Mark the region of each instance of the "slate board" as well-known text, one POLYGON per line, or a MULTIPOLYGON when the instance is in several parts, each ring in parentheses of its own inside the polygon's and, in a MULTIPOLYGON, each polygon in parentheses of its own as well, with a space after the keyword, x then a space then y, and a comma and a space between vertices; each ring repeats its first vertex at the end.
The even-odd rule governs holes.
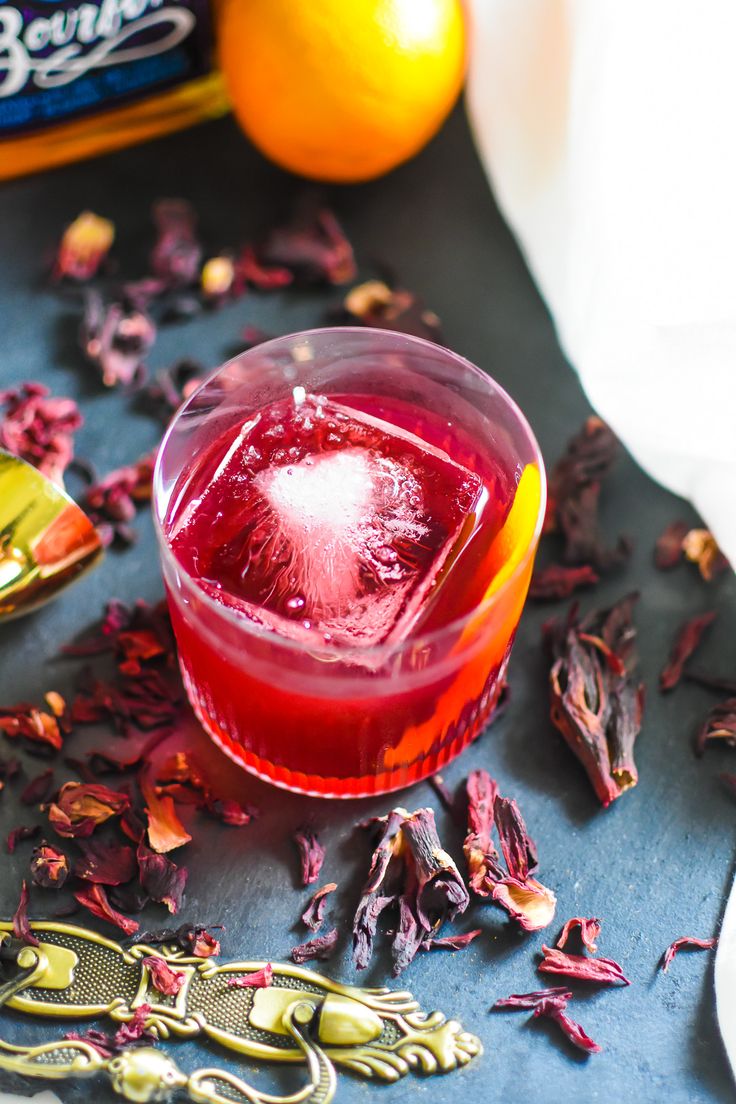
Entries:
MULTIPOLYGON (((666 1101, 675 1104, 731 1100, 733 1088, 715 1021, 711 955, 682 955, 666 977, 656 972, 663 947, 680 934, 710 935, 717 926, 732 873, 735 806, 717 776, 732 764, 726 751, 695 761, 690 736, 713 697, 689 684, 663 699, 655 680, 679 620, 716 604, 722 611, 702 655, 715 671, 733 674, 736 580, 731 576, 708 588, 689 567, 667 576, 651 568, 652 544, 666 522, 693 513, 650 481, 624 456, 605 488, 604 523, 611 540, 624 529, 636 537, 630 569, 602 585, 583 604, 607 602, 636 587, 643 592, 637 618, 649 701, 637 750, 640 785, 607 811, 601 811, 579 766, 547 721, 546 675, 538 632, 550 608, 531 607, 525 612, 511 665, 512 703, 508 713, 445 773, 457 785, 472 767, 485 766, 520 804, 540 848, 542 880, 558 892, 560 920, 580 913, 604 918, 600 951, 621 960, 633 982, 629 989, 582 994, 574 1011, 605 1052, 587 1060, 569 1048, 553 1028, 516 1014, 488 1014, 493 999, 539 986, 534 957, 545 936, 524 937, 493 907, 474 907, 458 928, 482 927, 485 935, 464 952, 420 956, 402 978, 427 1008, 439 1007, 482 1036, 486 1054, 468 1068, 445 1079, 411 1077, 381 1089, 341 1073, 338 1100, 438 1103, 451 1097, 523 1104, 563 1101, 666 1101)), ((79 400, 86 418, 77 448, 103 471, 135 458, 153 444, 159 430, 121 394, 105 392, 75 351, 76 311, 43 285, 42 262, 64 224, 86 207, 115 219, 125 271, 142 271, 150 237, 148 207, 155 196, 185 195, 199 208, 204 239, 214 252, 278 218, 305 184, 269 166, 226 119, 123 153, 0 187, 0 385, 34 377, 79 400)), ((379 182, 329 192, 368 276, 384 261, 441 316, 447 343, 494 375, 524 408, 550 462, 589 410, 577 381, 558 348, 552 325, 513 240, 494 207, 461 110, 420 157, 379 182)), ((303 935, 296 923, 308 894, 298 887, 291 831, 305 820, 317 825, 329 849, 324 874, 342 886, 334 912, 344 932, 367 864, 370 847, 353 823, 390 807, 391 798, 359 803, 332 803, 287 796, 225 766, 230 786, 263 808, 261 820, 239 831, 197 818, 195 841, 188 849, 189 889, 183 918, 224 922, 224 955, 283 958, 303 935)), ((108 555, 103 566, 55 604, 22 622, 0 628, 0 701, 11 702, 70 687, 74 668, 50 663, 57 646, 94 620, 107 597, 158 599, 162 592, 150 520, 143 516, 137 548, 108 555)), ((249 297, 223 310, 164 330, 149 359, 153 370, 186 353, 212 367, 239 349, 239 333, 246 322, 276 334, 316 325, 335 296, 327 291, 249 297)), ((13 912, 29 844, 1 860, 0 913, 13 912)), ((365 976, 355 977, 346 940, 328 971, 346 981, 380 985, 388 976, 385 957, 365 976)), ((1 834, 28 815, 10 788, 0 798, 1 834)), ((293 1075, 245 1065, 246 1073, 262 1085, 296 1085, 293 1075)), ((6 1015, 7 1034, 40 1040, 46 1029, 6 1015)), ((408 807, 439 803, 425 783, 400 796, 408 807)), ((440 834, 459 858, 461 835, 439 810, 440 834)), ((179 1044, 176 1057, 185 1066, 212 1059, 191 1044, 179 1044)), ((88 1099, 89 1084, 57 1086, 66 1102, 88 1099)), ((142 918, 150 926, 165 921, 156 908, 142 918)), ((40 766, 26 757, 28 775, 40 766)))

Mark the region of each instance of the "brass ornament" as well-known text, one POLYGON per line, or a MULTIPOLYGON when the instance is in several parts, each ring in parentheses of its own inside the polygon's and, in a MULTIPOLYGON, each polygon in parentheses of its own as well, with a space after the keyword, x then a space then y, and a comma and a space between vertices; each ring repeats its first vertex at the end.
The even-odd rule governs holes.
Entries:
POLYGON ((65 1039, 35 1047, 17 1046, 0 1040, 0 1068, 17 1074, 54 1079, 106 1074, 114 1090, 131 1102, 167 1101, 178 1092, 201 1104, 329 1104, 337 1088, 336 1065, 367 1078, 395 1082, 414 1069, 430 1074, 451 1072, 482 1052, 479 1039, 439 1012, 423 1013, 409 992, 345 986, 294 964, 273 964, 273 983, 265 988, 228 986, 228 978, 254 972, 267 965, 261 961, 219 962, 191 956, 176 946, 123 945, 86 929, 64 923, 34 922, 31 926, 40 943, 38 948, 22 944, 12 936, 12 924, 0 922, 0 1005, 31 1015, 74 1018, 107 1016, 118 1023, 130 1022, 142 1004, 151 1007, 145 1024, 160 1040, 203 1036, 247 1058, 306 1064, 308 1082, 298 1092, 282 1097, 266 1094, 225 1069, 203 1068, 186 1075, 164 1051, 152 1046, 132 1047, 108 1058, 87 1042, 65 1039), (177 996, 165 996, 155 989, 145 957, 156 956, 186 976, 177 996))
POLYGON ((19 616, 44 604, 97 563, 102 553, 102 546, 98 533, 84 511, 58 486, 28 463, 0 450, 0 621, 19 616))

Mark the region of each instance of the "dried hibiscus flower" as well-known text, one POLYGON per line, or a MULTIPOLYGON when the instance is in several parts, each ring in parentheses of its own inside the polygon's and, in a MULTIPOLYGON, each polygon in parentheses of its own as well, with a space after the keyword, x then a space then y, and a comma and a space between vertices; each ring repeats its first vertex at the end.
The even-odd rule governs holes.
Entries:
POLYGON ((578 589, 596 585, 599 581, 599 576, 590 564, 584 564, 580 566, 568 566, 552 563, 543 568, 535 570, 530 586, 529 595, 532 600, 539 601, 552 601, 561 600, 569 597, 578 589))
POLYGON ((88 837, 97 826, 125 811, 130 806, 130 800, 127 795, 99 784, 68 782, 62 786, 55 801, 48 808, 48 817, 50 822, 59 835, 66 837, 88 837))
POLYGON ((0 730, 10 739, 21 738, 32 744, 43 746, 53 751, 61 750, 64 735, 71 731, 70 719, 64 699, 57 692, 51 691, 45 695, 48 712, 26 703, 4 708, 0 706, 0 730))
POLYGON ((130 525, 136 514, 138 505, 151 500, 153 472, 156 456, 155 450, 149 454, 140 458, 136 463, 114 470, 86 490, 84 497, 84 506, 91 519, 102 535, 104 545, 109 545, 116 536, 124 544, 132 544, 137 535, 130 525))
POLYGON ((683 537, 682 548, 685 558, 691 562, 696 563, 703 579, 708 582, 730 568, 729 562, 720 549, 712 533, 706 529, 692 529, 683 537))
POLYGON ((157 1037, 147 1025, 152 1010, 149 1004, 143 1003, 136 1008, 130 1020, 121 1024, 114 1037, 114 1045, 116 1052, 132 1044, 134 1045, 144 1042, 152 1043, 157 1041, 157 1037))
POLYGON ((482 929, 475 929, 470 931, 436 938, 425 939, 420 946, 421 951, 429 951, 437 949, 447 949, 455 951, 463 949, 469 945, 475 938, 482 934, 482 929))
POLYGON ((273 969, 271 963, 267 963, 262 969, 244 975, 233 977, 228 977, 227 982, 228 986, 235 988, 266 988, 271 986, 273 982, 273 969))
POLYGON ((607 571, 623 562, 630 555, 631 545, 627 538, 620 538, 615 549, 605 549, 599 530, 598 513, 601 482, 613 466, 619 447, 617 439, 608 426, 598 417, 592 416, 587 419, 579 433, 570 440, 565 452, 552 469, 549 479, 545 532, 559 532, 564 540, 563 561, 570 565, 588 565, 600 572, 607 571))
POLYGON ((696 650, 706 629, 711 625, 716 616, 716 611, 710 611, 698 616, 688 619, 679 629, 674 641, 667 664, 661 672, 659 682, 660 690, 664 692, 672 690, 681 681, 685 664, 696 650))
POLYGON ((160 797, 156 794, 154 786, 148 780, 141 780, 140 787, 145 802, 148 842, 151 848, 158 853, 166 853, 191 841, 191 836, 186 830, 177 815, 173 799, 166 796, 160 797))
POLYGON ((353 287, 342 302, 349 321, 358 322, 364 326, 382 328, 412 335, 436 342, 441 340, 440 320, 435 313, 425 308, 420 299, 406 289, 390 288, 384 281, 372 280, 353 287))
POLYGON ((156 853, 142 843, 138 845, 137 857, 140 882, 143 889, 152 900, 165 905, 171 914, 176 914, 181 906, 188 875, 187 869, 176 865, 165 855, 156 853))
POLYGON ((37 382, 25 382, 16 388, 0 391, 0 406, 6 407, 0 416, 0 447, 34 466, 62 488, 64 472, 72 460, 74 451, 73 435, 84 421, 73 399, 51 397, 48 388, 37 382))
POLYGON ((154 322, 144 310, 125 301, 104 302, 100 294, 91 290, 86 294, 84 311, 80 331, 80 345, 87 359, 98 368, 103 383, 107 388, 121 384, 125 386, 141 381, 145 373, 144 358, 156 339, 156 328, 154 322))
POLYGON ((20 799, 23 804, 28 805, 41 804, 48 801, 55 788, 54 773, 53 768, 47 768, 29 781, 20 794, 20 799))
POLYGON ((92 279, 97 273, 112 247, 115 235, 115 228, 112 222, 89 211, 84 211, 66 228, 62 236, 51 277, 56 280, 67 278, 80 282, 92 279))
POLYGON ((600 934, 601 926, 601 921, 596 918, 573 917, 566 922, 556 944, 557 948, 561 949, 565 947, 573 931, 579 929, 580 940, 585 948, 593 954, 597 951, 597 940, 600 934))
POLYGON ((542 945, 543 958, 537 967, 540 972, 565 976, 598 984, 620 984, 627 986, 631 983, 625 976, 620 965, 613 960, 602 957, 595 958, 572 954, 542 945))
POLYGON ((298 849, 300 860, 302 885, 306 886, 315 882, 319 877, 325 857, 325 850, 314 832, 308 829, 300 829, 294 833, 294 839, 298 849))
POLYGON ((151 269, 154 275, 164 281, 167 287, 175 288, 193 284, 198 278, 202 256, 202 249, 196 234, 197 218, 193 206, 183 199, 162 199, 153 204, 152 215, 157 231, 157 237, 151 256, 151 269))
POLYGON ((654 557, 655 566, 660 570, 670 570, 677 566, 683 560, 683 541, 690 528, 687 523, 678 520, 671 523, 666 527, 657 539, 655 546, 654 557))
POLYGON ((194 391, 201 383, 205 374, 205 367, 199 362, 189 358, 184 358, 157 372, 154 379, 143 387, 137 394, 138 401, 145 411, 157 415, 167 425, 172 414, 194 391))
POLYGON ((263 265, 259 259, 253 246, 246 245, 236 260, 234 268, 234 281, 236 294, 242 293, 249 284, 258 290, 267 291, 278 290, 291 284, 295 278, 291 269, 277 265, 263 265))
POLYGON ((75 876, 85 881, 111 886, 120 885, 133 879, 138 871, 134 850, 128 845, 113 843, 105 843, 95 840, 88 840, 80 844, 82 854, 76 861, 74 869, 75 876))
POLYGON ((35 946, 39 946, 39 941, 33 933, 27 914, 29 895, 28 887, 25 879, 22 883, 20 897, 18 905, 12 919, 12 928, 14 937, 29 945, 35 946))
POLYGON ((523 994, 513 994, 509 997, 496 1001, 493 1008, 500 1010, 533 1010, 533 1018, 546 1017, 556 1022, 568 1039, 577 1047, 587 1053, 598 1053, 602 1048, 590 1038, 580 1024, 570 1018, 565 1011, 573 993, 563 987, 551 987, 547 989, 523 994))
POLYGON ((176 996, 180 991, 186 979, 186 973, 172 969, 164 959, 158 956, 151 955, 142 958, 142 964, 148 969, 152 983, 159 992, 168 996, 176 996))
POLYGON ((554 917, 556 902, 555 894, 533 877, 538 867, 536 848, 527 830, 516 802, 499 796, 496 782, 483 769, 470 773, 467 783, 468 805, 468 830, 463 847, 469 871, 470 886, 480 897, 489 897, 503 908, 527 931, 539 930, 549 925, 554 917), (493 839, 494 827, 497 831, 506 869, 502 867, 493 839))
POLYGON ((718 743, 731 748, 736 747, 736 697, 730 697, 712 708, 698 732, 695 741, 695 750, 697 755, 702 755, 709 743, 718 743))
POLYGON ((38 847, 34 848, 30 862, 31 877, 34 884, 46 889, 57 889, 62 887, 68 878, 70 871, 69 858, 61 851, 45 842, 38 847))
POLYGON ((316 891, 313 895, 307 908, 303 913, 301 918, 306 927, 315 932, 321 927, 324 920, 324 914, 327 902, 327 897, 337 889, 337 883, 327 883, 316 891))
POLYGON ((131 935, 139 930, 139 923, 115 910, 111 904, 104 888, 98 884, 88 883, 73 891, 73 895, 78 903, 89 910, 96 917, 106 921, 122 930, 127 935, 131 935))
POLYGON ((423 941, 438 931, 446 918, 451 919, 465 911, 469 902, 468 892, 453 859, 442 847, 437 833, 433 811, 427 807, 412 814, 399 807, 376 822, 380 827, 381 833, 372 857, 370 869, 355 916, 353 928, 353 960, 358 969, 366 968, 371 957, 378 921, 384 910, 390 906, 398 906, 399 922, 392 939, 393 972, 395 977, 413 960, 423 941))
POLYGON ((333 928, 326 934, 307 941, 292 948, 291 955, 293 961, 299 965, 312 960, 325 960, 331 957, 339 938, 337 929, 333 928))
POLYGON ((551 719, 586 770, 599 799, 605 807, 636 783, 638 776, 633 757, 634 742, 640 730, 644 700, 644 688, 637 675, 635 646, 636 632, 632 619, 633 606, 638 596, 632 593, 607 610, 595 610, 579 620, 577 606, 573 606, 567 618, 548 623, 543 632, 552 661, 550 676, 551 719))
POLYGON ((328 209, 322 209, 313 214, 303 211, 290 224, 274 228, 256 248, 256 255, 260 264, 285 269, 296 279, 307 282, 316 282, 337 285, 345 284, 355 277, 356 271, 353 249, 334 215, 328 209))
POLYGON ((663 972, 667 972, 668 968, 678 952, 682 949, 689 949, 706 950, 711 949, 717 945, 718 941, 717 937, 702 939, 696 937, 686 936, 677 939, 670 944, 663 954, 661 961, 661 967, 663 972))
POLYGON ((182 950, 195 957, 206 958, 217 956, 220 952, 220 945, 217 939, 213 936, 203 926, 184 924, 177 929, 169 928, 164 928, 141 933, 136 936, 136 942, 152 946, 167 944, 172 944, 182 950))

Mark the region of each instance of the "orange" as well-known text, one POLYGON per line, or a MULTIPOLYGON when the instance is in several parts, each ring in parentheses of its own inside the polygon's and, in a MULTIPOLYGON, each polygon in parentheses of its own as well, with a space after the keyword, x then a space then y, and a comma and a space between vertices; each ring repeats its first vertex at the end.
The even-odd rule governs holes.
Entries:
POLYGON ((236 116, 251 141, 267 156, 286 169, 311 178, 337 182, 361 181, 381 175, 419 151, 440 127, 459 94, 464 74, 465 30, 461 0, 224 0, 219 17, 220 61, 236 116))

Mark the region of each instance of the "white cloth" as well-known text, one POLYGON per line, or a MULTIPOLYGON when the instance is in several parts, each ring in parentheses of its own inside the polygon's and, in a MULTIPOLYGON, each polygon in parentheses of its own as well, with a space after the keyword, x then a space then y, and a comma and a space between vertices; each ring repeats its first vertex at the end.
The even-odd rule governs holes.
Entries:
POLYGON ((731 560, 736 564, 736 145, 732 138, 736 83, 733 44, 736 39, 736 7, 731 0, 646 0, 469 0, 473 22, 468 97, 471 124, 499 206, 512 227, 555 320, 560 340, 594 407, 609 422, 638 461, 655 479, 693 502, 731 560))

